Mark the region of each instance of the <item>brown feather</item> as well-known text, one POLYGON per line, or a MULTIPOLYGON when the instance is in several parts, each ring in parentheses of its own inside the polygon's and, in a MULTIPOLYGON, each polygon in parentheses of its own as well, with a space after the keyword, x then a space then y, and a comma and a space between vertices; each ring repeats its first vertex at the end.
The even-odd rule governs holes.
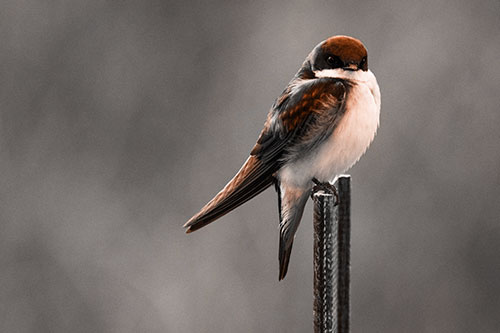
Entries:
POLYGON ((274 171, 272 166, 263 164, 256 156, 250 156, 245 163, 231 181, 208 203, 183 226, 187 228, 187 233, 197 230, 224 215, 252 198, 270 186, 274 181, 273 175, 274 171))

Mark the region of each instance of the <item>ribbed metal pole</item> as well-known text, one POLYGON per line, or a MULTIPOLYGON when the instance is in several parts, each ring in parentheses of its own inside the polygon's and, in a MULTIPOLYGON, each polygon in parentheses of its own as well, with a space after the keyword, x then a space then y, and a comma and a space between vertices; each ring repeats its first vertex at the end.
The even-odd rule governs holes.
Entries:
POLYGON ((350 176, 340 176, 335 184, 340 202, 335 206, 335 195, 321 190, 313 194, 314 202, 314 307, 313 311, 314 317, 314 333, 330 332, 345 333, 349 332, 349 324, 350 306, 349 302, 350 266, 350 176))
POLYGON ((338 332, 336 316, 337 310, 337 292, 336 283, 334 283, 338 275, 338 259, 337 240, 338 238, 336 222, 333 217, 334 211, 335 195, 321 191, 315 193, 313 197, 315 202, 314 207, 314 305, 313 309, 314 321, 314 333, 334 332, 338 332))

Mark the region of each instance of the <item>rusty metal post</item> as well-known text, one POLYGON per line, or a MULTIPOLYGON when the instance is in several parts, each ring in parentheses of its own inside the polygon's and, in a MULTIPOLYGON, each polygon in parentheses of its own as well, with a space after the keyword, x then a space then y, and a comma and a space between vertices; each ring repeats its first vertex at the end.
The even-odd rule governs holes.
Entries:
POLYGON ((350 268, 350 176, 340 176, 335 183, 339 201, 335 206, 336 199, 334 193, 327 193, 323 189, 313 194, 314 204, 314 307, 313 311, 314 317, 314 333, 332 332, 337 333, 349 333, 350 306, 349 302, 350 268))

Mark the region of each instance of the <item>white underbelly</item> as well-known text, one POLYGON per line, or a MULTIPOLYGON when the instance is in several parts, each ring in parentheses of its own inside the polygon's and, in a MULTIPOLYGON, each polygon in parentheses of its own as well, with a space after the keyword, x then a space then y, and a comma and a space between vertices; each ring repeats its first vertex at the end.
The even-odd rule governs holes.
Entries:
POLYGON ((298 185, 307 183, 314 177, 323 182, 331 181, 338 175, 343 173, 359 160, 373 140, 379 124, 380 102, 376 101, 372 92, 368 85, 362 83, 354 85, 348 94, 346 102, 346 112, 334 130, 331 136, 322 143, 314 152, 295 162, 288 164, 279 171, 280 180, 284 182, 294 183, 298 185))

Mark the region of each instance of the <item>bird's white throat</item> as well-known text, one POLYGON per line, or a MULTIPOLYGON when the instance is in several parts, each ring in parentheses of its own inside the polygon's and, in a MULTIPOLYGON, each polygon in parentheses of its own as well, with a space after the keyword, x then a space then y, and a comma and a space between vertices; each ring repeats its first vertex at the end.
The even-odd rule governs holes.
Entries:
POLYGON ((353 81, 357 83, 363 83, 367 85, 372 93, 374 100, 380 109, 380 91, 375 77, 371 70, 364 71, 360 70, 354 71, 345 70, 341 68, 335 69, 326 69, 318 71, 314 71, 315 76, 318 78, 335 78, 349 80, 353 81))
POLYGON ((321 78, 325 77, 345 79, 360 81, 368 81, 374 77, 373 73, 369 70, 365 71, 359 70, 354 71, 350 70, 345 70, 341 68, 337 68, 335 69, 326 69, 314 71, 314 73, 317 78, 321 78))

